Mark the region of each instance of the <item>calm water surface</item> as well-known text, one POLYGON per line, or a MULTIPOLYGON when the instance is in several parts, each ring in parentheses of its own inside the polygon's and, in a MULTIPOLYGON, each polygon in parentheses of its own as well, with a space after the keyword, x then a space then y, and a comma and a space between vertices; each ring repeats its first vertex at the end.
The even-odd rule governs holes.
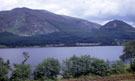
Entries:
POLYGON ((50 57, 56 58, 60 60, 62 63, 62 60, 70 57, 74 55, 74 54, 78 56, 85 55, 91 55, 91 57, 94 57, 106 60, 115 61, 115 60, 119 60, 119 56, 123 53, 123 46, 94 46, 92 47, 58 47, 42 48, 12 48, 4 49, 0 49, 0 58, 1 56, 4 60, 8 60, 8 58, 11 62, 12 63, 21 63, 22 59, 23 61, 23 56, 22 54, 24 51, 29 53, 30 57, 28 61, 27 62, 29 65, 30 63, 32 67, 34 67, 45 59, 45 58, 50 57))

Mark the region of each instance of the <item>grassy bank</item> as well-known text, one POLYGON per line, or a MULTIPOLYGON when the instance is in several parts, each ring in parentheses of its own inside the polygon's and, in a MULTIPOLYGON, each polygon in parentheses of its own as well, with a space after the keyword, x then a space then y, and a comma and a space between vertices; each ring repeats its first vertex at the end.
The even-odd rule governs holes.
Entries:
POLYGON ((62 79, 58 81, 135 81, 135 75, 131 73, 127 73, 125 74, 120 74, 107 76, 103 77, 97 76, 86 75, 88 76, 82 76, 78 78, 66 79, 62 79))

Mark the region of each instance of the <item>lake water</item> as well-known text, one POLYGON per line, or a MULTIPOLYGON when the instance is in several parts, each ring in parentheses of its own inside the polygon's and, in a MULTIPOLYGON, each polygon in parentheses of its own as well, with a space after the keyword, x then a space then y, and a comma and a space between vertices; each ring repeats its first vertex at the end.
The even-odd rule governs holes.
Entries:
POLYGON ((60 60, 61 63, 62 61, 62 60, 70 57, 74 55, 74 54, 78 56, 85 55, 91 55, 91 57, 94 57, 106 60, 112 61, 119 60, 119 56, 122 54, 123 54, 123 46, 93 46, 91 47, 58 47, 42 48, 12 48, 4 49, 0 49, 0 57, 1 57, 5 60, 10 60, 12 64, 13 63, 21 63, 22 59, 23 61, 23 57, 22 53, 24 52, 28 52, 30 56, 30 57, 27 62, 29 65, 30 63, 32 67, 34 67, 45 59, 45 58, 50 57, 56 58, 60 60))

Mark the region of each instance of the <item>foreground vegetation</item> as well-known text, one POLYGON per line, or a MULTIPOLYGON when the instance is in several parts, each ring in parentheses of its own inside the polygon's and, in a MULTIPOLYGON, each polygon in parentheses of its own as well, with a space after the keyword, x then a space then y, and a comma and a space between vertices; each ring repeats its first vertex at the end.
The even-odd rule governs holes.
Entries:
POLYGON ((134 73, 135 71, 135 58, 134 60, 135 52, 135 41, 132 41, 126 44, 125 45, 124 54, 121 56, 119 57, 123 60, 114 61, 114 62, 105 61, 101 59, 95 58, 93 58, 88 55, 80 56, 81 57, 75 56, 75 55, 67 59, 63 60, 63 62, 61 65, 58 59, 53 58, 49 58, 45 59, 42 63, 38 64, 32 72, 30 65, 31 64, 26 64, 26 62, 30 57, 27 52, 25 52, 23 53, 24 57, 24 59, 21 64, 13 64, 14 66, 14 68, 9 67, 11 66, 10 61, 5 62, 1 57, 0 60, 0 81, 55 81, 60 80, 58 76, 60 76, 61 75, 63 79, 71 79, 78 78, 103 77, 115 75, 121 75, 129 73, 134 73), (125 65, 124 62, 125 61, 130 61, 130 63, 129 65, 125 65), (11 75, 9 77, 9 73, 10 71, 11 75))
POLYGON ((6 62, 5 63, 1 57, 0 62, 0 81, 34 81, 32 80, 39 81, 53 81, 51 80, 57 81, 58 79, 58 75, 64 76, 63 77, 63 79, 83 78, 98 77, 103 77, 107 76, 116 75, 124 74, 131 71, 129 67, 127 69, 127 65, 123 65, 125 64, 121 61, 116 61, 110 64, 110 62, 95 58, 91 58, 91 57, 87 55, 79 57, 74 55, 70 58, 63 61, 63 64, 60 65, 59 61, 56 59, 52 58, 48 58, 46 59, 35 68, 33 72, 32 72, 31 68, 29 64, 25 64, 26 61, 29 57, 27 53, 25 52, 23 53, 25 58, 23 62, 20 64, 14 64, 14 68, 12 70, 9 65, 10 65, 9 61, 6 62), (11 77, 8 77, 8 71, 12 71, 11 77))

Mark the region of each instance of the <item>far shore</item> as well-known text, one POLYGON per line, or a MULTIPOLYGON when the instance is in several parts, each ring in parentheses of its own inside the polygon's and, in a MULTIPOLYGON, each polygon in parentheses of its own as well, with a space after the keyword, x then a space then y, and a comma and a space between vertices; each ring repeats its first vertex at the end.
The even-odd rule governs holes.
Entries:
POLYGON ((32 46, 20 47, 0 47, 0 49, 8 49, 12 48, 10 49, 15 48, 53 48, 58 47, 56 48, 63 47, 91 47, 104 46, 102 47, 107 46, 124 46, 122 45, 95 45, 87 46, 89 45, 86 45, 82 46, 32 46))

